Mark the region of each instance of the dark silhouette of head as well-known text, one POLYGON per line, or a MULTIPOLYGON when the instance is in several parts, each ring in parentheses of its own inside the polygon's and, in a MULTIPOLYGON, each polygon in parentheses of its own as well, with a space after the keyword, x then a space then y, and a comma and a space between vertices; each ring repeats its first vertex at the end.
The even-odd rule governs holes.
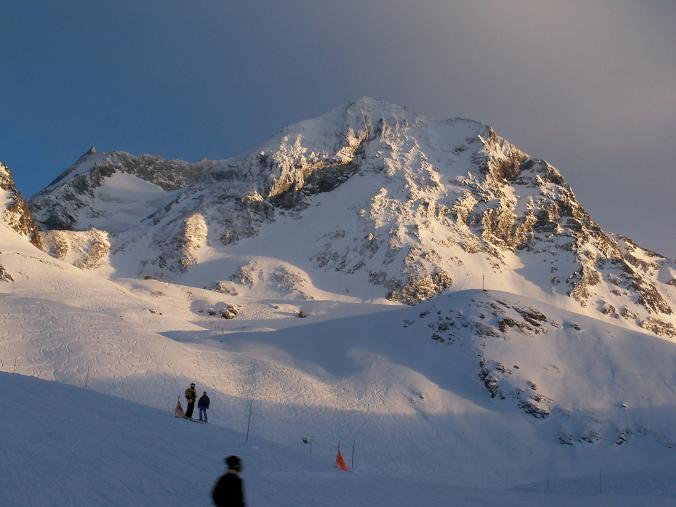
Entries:
POLYGON ((225 462, 230 470, 241 471, 242 467, 242 463, 240 458, 236 456, 233 455, 226 457, 225 462))

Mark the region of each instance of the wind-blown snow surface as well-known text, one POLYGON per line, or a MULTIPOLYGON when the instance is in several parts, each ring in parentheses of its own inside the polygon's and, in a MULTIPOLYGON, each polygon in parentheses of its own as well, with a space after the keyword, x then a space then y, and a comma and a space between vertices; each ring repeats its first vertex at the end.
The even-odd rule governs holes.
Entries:
MULTIPOLYGON (((148 410, 148 423, 130 419, 140 442, 160 441, 160 448, 150 451, 163 463, 145 473, 149 464, 129 469, 152 485, 165 467, 172 468, 169 479, 148 488, 173 505, 177 488, 169 485, 177 470, 184 470, 202 490, 208 486, 204 474, 218 474, 217 461, 233 449, 250 457, 252 484, 258 476, 260 505, 288 505, 277 493, 304 483, 322 499, 316 502, 294 492, 301 504, 337 505, 351 497, 354 504, 379 504, 383 489, 387 504, 445 505, 458 495, 469 505, 504 504, 520 505, 544 498, 538 494, 456 489, 457 484, 487 490, 527 485, 544 490, 547 470, 557 486, 576 494, 574 502, 596 502, 599 497, 576 496, 595 490, 600 469, 607 477, 625 474, 613 483, 629 506, 644 495, 674 495, 646 471, 673 465, 676 437, 672 421, 676 418, 676 349, 671 342, 550 306, 529 298, 499 292, 463 291, 413 307, 328 301, 262 300, 148 280, 121 280, 117 284, 47 256, 0 223, 0 262, 14 281, 0 281, 0 369, 80 386, 87 380, 89 388, 164 411, 166 419, 148 410), (180 427, 170 415, 177 397, 192 379, 212 396, 211 422, 221 428, 180 427), (337 477, 331 467, 337 442, 349 450, 354 439, 357 445, 355 479, 337 477), (265 459, 259 465, 251 448, 236 447, 246 427, 250 399, 254 399, 252 433, 265 459), (243 307, 237 319, 227 321, 207 313, 226 303, 243 307), (313 460, 309 466, 300 459, 301 437, 313 438, 313 460), (300 308, 310 315, 303 320, 295 316, 300 308), (305 472, 328 466, 319 476, 305 472), (184 455, 191 456, 191 468, 184 462, 184 455)), ((30 423, 11 426, 21 435, 19 448, 31 447, 33 459, 51 462, 50 445, 69 447, 74 437, 59 437, 70 430, 61 421, 55 430, 43 431, 52 412, 75 413, 77 434, 90 428, 89 443, 100 437, 106 450, 118 457, 129 447, 115 445, 116 438, 126 439, 127 416, 137 409, 123 403, 98 416, 107 402, 42 386, 35 402, 12 392, 13 413, 26 413, 30 423), (41 397, 63 398, 62 407, 41 402, 41 397)), ((82 494, 101 495, 101 462, 78 450, 73 458, 83 460, 79 471, 92 482, 82 494)), ((2 479, 15 484, 36 469, 13 446, 14 479, 2 479)), ((120 493, 136 500, 142 491, 120 486, 120 493)), ((87 505, 93 497, 72 497, 74 505, 87 505)), ((44 490, 38 486, 34 504, 44 504, 44 490)), ((112 497, 98 497, 103 503, 126 504, 112 497)), ((565 506, 571 498, 547 494, 565 506)), ((603 497, 614 506, 616 497, 603 497)), ((57 487, 45 481, 45 490, 57 487)))

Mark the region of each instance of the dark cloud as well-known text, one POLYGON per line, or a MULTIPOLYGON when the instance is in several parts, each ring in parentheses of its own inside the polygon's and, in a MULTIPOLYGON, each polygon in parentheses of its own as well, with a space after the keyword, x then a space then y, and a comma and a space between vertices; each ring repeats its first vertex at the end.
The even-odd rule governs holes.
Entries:
POLYGON ((676 3, 668 1, 551 1, 343 0, 339 2, 308 0, 226 2, 222 1, 128 0, 106 3, 69 0, 51 3, 26 0, 4 7, 0 52, 4 76, 0 83, 0 155, 16 169, 18 182, 30 195, 94 142, 102 149, 122 149, 190 159, 227 157, 252 147, 288 123, 326 111, 337 104, 365 95, 388 99, 433 117, 465 116, 489 123, 524 149, 557 165, 591 213, 608 229, 630 235, 647 246, 675 256, 676 123, 676 3))

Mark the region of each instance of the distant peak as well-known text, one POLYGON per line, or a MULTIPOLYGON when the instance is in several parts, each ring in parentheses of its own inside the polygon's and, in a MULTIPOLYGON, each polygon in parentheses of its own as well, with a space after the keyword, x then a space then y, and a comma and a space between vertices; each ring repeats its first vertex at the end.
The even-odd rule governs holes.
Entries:
POLYGON ((80 156, 75 163, 76 164, 80 163, 87 159, 89 156, 97 154, 97 150, 95 145, 91 145, 89 149, 80 156))

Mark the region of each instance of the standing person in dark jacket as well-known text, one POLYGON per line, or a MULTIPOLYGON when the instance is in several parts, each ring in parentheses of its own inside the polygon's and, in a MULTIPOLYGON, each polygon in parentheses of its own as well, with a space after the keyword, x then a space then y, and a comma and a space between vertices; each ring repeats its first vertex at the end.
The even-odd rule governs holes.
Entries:
POLYGON ((207 417, 207 410, 210 405, 210 400, 205 390, 198 402, 199 421, 208 422, 207 417))
POLYGON ((185 395, 187 402, 187 409, 185 413, 185 419, 192 419, 192 414, 193 414, 196 397, 195 384, 191 383, 189 388, 185 390, 185 395))
POLYGON ((228 456, 225 460, 228 467, 227 471, 217 482, 212 492, 212 497, 214 504, 218 507, 245 507, 245 503, 243 489, 243 482, 240 476, 242 465, 240 458, 236 456, 228 456))

